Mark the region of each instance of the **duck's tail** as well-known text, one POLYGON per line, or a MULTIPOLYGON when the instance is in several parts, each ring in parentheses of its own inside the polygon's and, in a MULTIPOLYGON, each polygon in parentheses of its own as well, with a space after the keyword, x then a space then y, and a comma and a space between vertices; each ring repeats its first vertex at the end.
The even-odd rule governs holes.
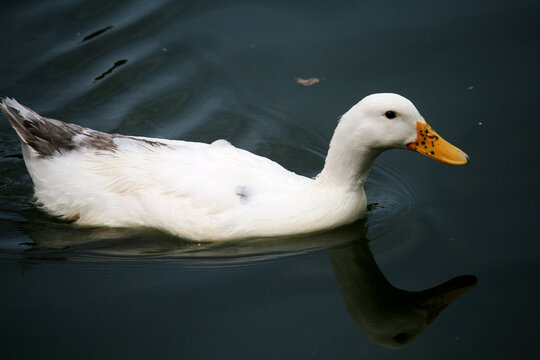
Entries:
POLYGON ((2 111, 8 119, 15 130, 23 142, 24 141, 28 145, 32 140, 32 133, 31 128, 37 129, 41 128, 40 123, 42 123, 41 116, 30 109, 18 103, 15 99, 6 98, 1 100, 0 106, 2 111))
POLYGON ((68 152, 84 146, 102 149, 112 149, 115 147, 111 135, 79 126, 44 117, 32 110, 20 104, 14 99, 6 98, 1 100, 0 107, 21 139, 23 143, 27 145, 41 157, 47 157, 68 152))
POLYGON ((12 126, 19 136, 22 142, 42 156, 50 156, 56 151, 65 147, 66 141, 70 141, 71 136, 64 131, 59 131, 61 122, 43 117, 34 111, 18 103, 15 99, 5 98, 0 102, 0 108, 10 122, 12 126))

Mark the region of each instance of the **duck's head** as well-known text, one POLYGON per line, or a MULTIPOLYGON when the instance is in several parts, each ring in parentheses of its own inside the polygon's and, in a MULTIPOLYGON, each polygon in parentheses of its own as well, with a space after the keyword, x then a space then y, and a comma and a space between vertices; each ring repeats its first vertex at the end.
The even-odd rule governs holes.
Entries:
POLYGON ((418 152, 441 162, 453 165, 464 165, 468 163, 469 159, 465 153, 445 140, 429 126, 413 104, 406 98, 396 94, 388 93, 381 93, 367 96, 349 110, 342 117, 333 139, 345 146, 364 150, 369 149, 379 152, 394 148, 404 148, 418 152))

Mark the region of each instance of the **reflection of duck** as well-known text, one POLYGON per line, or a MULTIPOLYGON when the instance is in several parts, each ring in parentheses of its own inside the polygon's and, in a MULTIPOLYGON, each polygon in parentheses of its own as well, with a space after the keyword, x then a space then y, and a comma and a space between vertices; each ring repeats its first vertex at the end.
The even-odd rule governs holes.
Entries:
POLYGON ((323 170, 314 180, 290 172, 270 160, 236 148, 224 140, 208 144, 108 134, 46 118, 10 99, 3 100, 1 107, 22 140, 23 153, 27 168, 34 182, 36 199, 49 213, 87 225, 128 226, 146 226, 158 228, 183 237, 205 240, 220 240, 247 237, 284 235, 317 231, 350 223, 362 216, 366 210, 366 199, 363 188, 368 173, 375 159, 382 151, 393 148, 409 148, 446 163, 458 165, 466 164, 469 160, 464 153, 441 138, 428 126, 410 101, 396 94, 376 94, 365 98, 343 115, 334 133, 323 170))
POLYGON ((393 348, 403 347, 415 342, 441 311, 457 298, 472 288, 476 283, 476 277, 472 275, 467 275, 454 278, 440 285, 423 291, 413 292, 399 289, 391 285, 378 267, 366 242, 358 242, 354 244, 331 250, 331 260, 335 275, 345 304, 358 329, 367 337, 379 344, 393 348))

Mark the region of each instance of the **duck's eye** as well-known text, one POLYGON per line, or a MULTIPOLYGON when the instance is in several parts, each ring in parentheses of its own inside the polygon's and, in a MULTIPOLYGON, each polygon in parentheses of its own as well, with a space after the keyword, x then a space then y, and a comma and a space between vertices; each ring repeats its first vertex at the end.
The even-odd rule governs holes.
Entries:
POLYGON ((385 114, 386 118, 391 119, 395 118, 397 116, 395 112, 393 111, 387 111, 385 114))

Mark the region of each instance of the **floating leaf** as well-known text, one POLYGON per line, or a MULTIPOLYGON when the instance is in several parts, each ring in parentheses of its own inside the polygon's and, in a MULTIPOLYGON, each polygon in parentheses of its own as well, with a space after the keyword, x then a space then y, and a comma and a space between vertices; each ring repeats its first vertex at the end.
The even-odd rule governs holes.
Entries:
POLYGON ((300 78, 296 78, 296 82, 304 86, 310 86, 318 83, 322 80, 321 79, 313 77, 311 78, 306 79, 300 78))

